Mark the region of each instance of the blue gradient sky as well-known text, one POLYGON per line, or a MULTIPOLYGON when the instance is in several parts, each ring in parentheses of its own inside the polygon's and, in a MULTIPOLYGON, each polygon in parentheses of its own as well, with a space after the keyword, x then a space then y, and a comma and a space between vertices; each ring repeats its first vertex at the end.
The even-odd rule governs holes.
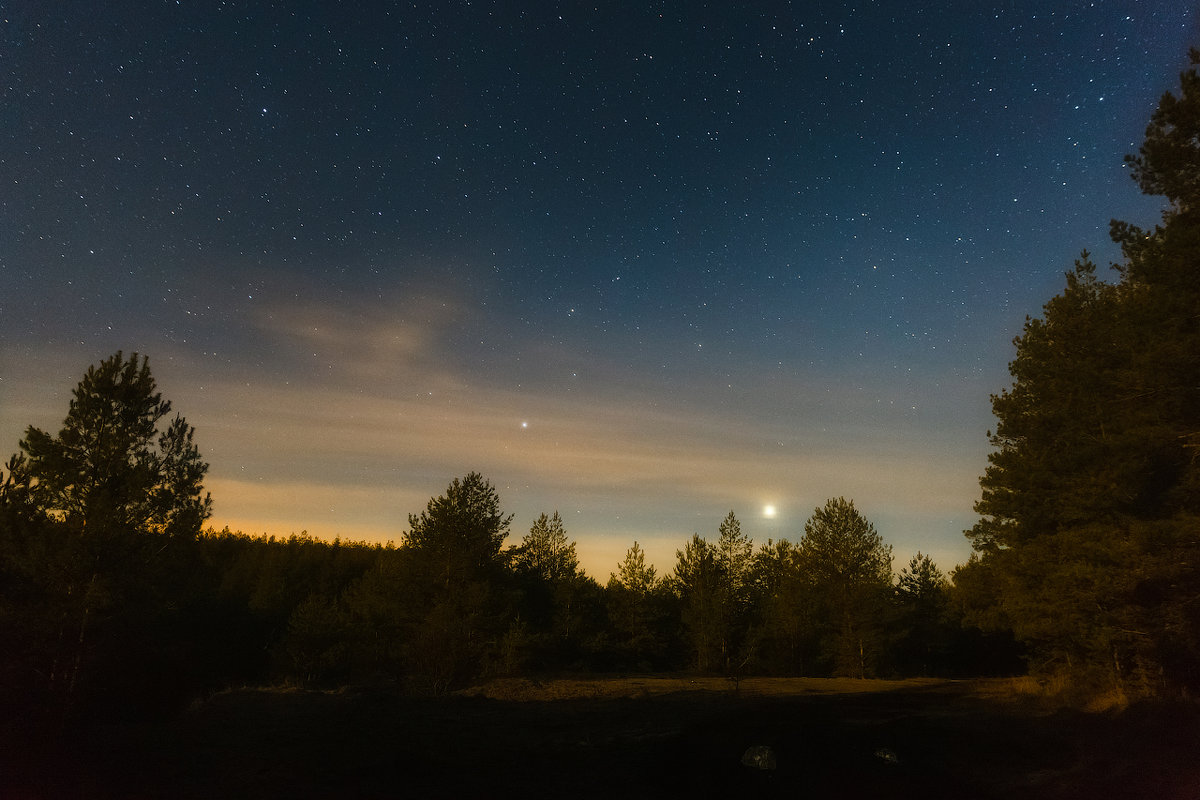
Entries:
POLYGON ((0 92, 0 452, 13 452, 27 424, 56 431, 83 370, 118 349, 147 353, 164 393, 197 429, 215 503, 214 524, 251 532, 398 541, 408 519, 453 478, 478 469, 496 484, 518 540, 539 512, 559 510, 589 572, 603 581, 635 538, 663 571, 692 532, 711 536, 731 508, 754 539, 801 537, 805 519, 830 496, 850 497, 896 551, 898 568, 919 548, 948 570, 964 559, 991 423, 988 395, 1006 385, 1012 338, 1060 285, 1080 249, 1115 260, 1106 230, 1111 217, 1152 225, 1161 204, 1139 195, 1124 166, 1162 92, 1174 88, 1200 26, 1192 3, 1188 2, 768 4, 752 10, 655 3, 597 10, 578 4, 366 4, 349 11, 319 3, 115 3, 99 16, 86 3, 4 11, 0 92))

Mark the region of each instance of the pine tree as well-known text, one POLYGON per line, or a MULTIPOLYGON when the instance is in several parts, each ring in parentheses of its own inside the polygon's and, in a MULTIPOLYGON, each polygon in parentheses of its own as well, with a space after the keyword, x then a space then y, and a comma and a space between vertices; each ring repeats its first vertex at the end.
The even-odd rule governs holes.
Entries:
POLYGON ((717 563, 719 586, 715 624, 719 637, 719 649, 722 666, 727 673, 740 672, 736 667, 749 656, 740 652, 745 639, 749 598, 749 573, 752 561, 752 542, 742 531, 735 513, 731 510, 719 526, 715 552, 717 563))
POLYGON ((556 510, 550 518, 544 512, 535 521, 513 555, 513 565, 516 570, 530 574, 547 583, 569 580, 577 575, 579 569, 576 544, 568 539, 560 514, 556 510))
POLYGON ((752 560, 753 544, 749 537, 742 533, 740 523, 732 509, 719 526, 716 548, 718 564, 723 574, 725 590, 731 604, 737 607, 744 606, 747 599, 749 572, 752 560))
MULTIPOLYGON (((982 518, 968 534, 982 557, 975 570, 999 596, 999 613, 1031 649, 1034 669, 1062 670, 1133 693, 1163 689, 1160 675, 1177 684, 1200 687, 1200 546, 1195 533, 1200 527, 1200 328, 1200 124, 1200 80, 1194 67, 1182 76, 1182 94, 1164 96, 1152 118, 1139 154, 1127 159, 1143 192, 1165 194, 1170 204, 1153 232, 1115 220, 1110 231, 1125 255, 1115 285, 1100 281, 1086 253, 1068 276, 1065 290, 1046 304, 1041 318, 1027 321, 1011 366, 1013 386, 992 398, 997 427, 977 509, 982 518)), ((1200 62, 1200 52, 1191 51, 1193 65, 1200 62)))
POLYGON ((899 613, 898 620, 897 665, 901 671, 910 674, 931 675, 940 666, 949 643, 949 630, 946 617, 948 602, 948 582, 930 556, 918 552, 898 575, 896 597, 899 613))
POLYGON ((716 549, 698 534, 694 534, 683 550, 676 551, 677 563, 670 584, 682 604, 681 618, 690 643, 696 668, 703 673, 718 666, 722 635, 724 627, 720 567, 716 549))
POLYGON ((145 356, 116 354, 89 369, 75 389, 61 430, 56 436, 31 426, 20 443, 22 453, 11 460, 0 499, 4 512, 0 527, 0 573, 18 575, 27 618, 40 618, 48 638, 30 644, 31 662, 44 687, 67 705, 103 684, 136 682, 144 695, 170 682, 170 677, 155 672, 149 656, 158 645, 149 639, 155 626, 172 629, 163 619, 190 599, 186 594, 197 569, 187 560, 203 522, 210 515, 211 499, 201 486, 207 468, 194 441, 194 431, 180 415, 170 419, 171 403, 161 397, 145 356), (127 666, 118 662, 138 646, 148 655, 127 666))
POLYGON ((776 674, 804 675, 816 660, 817 650, 814 634, 816 630, 815 594, 802 566, 799 548, 784 538, 778 541, 769 540, 754 553, 750 574, 751 637, 758 667, 776 674))
POLYGON ((394 613, 403 620, 405 662, 420 687, 441 694, 477 676, 497 654, 495 649, 511 620, 507 602, 497 590, 504 576, 505 556, 501 551, 512 517, 501 512, 499 498, 492 484, 477 472, 451 482, 442 496, 431 498, 421 515, 409 515, 410 531, 404 538, 402 568, 408 572, 405 601, 394 613))
POLYGON ((418 515, 409 514, 410 531, 404 536, 404 545, 420 559, 427 562, 439 575, 444 586, 449 589, 455 582, 479 577, 495 570, 501 563, 501 548, 513 516, 501 513, 499 498, 493 486, 480 473, 472 472, 461 479, 456 478, 449 484, 444 495, 430 499, 425 510, 418 515))
POLYGON ((618 566, 618 571, 610 576, 605 592, 607 598, 609 619, 616 637, 616 650, 622 661, 630 667, 646 670, 662 658, 663 644, 657 630, 659 621, 658 604, 661 582, 654 566, 646 563, 644 552, 636 540, 618 566))
MULTIPOLYGON (((558 639, 570 639, 573 630, 578 632, 580 612, 579 608, 582 595, 590 589, 599 589, 595 583, 580 571, 575 542, 568 539, 560 514, 556 510, 551 517, 542 513, 535 521, 521 543, 512 553, 512 565, 524 594, 523 608, 536 628, 541 628, 558 639)), ((530 640, 523 634, 522 642, 530 640)))
POLYGON ((840 497, 828 500, 824 507, 816 509, 805 525, 805 534, 800 544, 803 567, 823 605, 828 634, 827 653, 837 674, 863 678, 873 674, 883 648, 881 622, 892 584, 892 552, 869 521, 860 514, 852 502, 840 497))
POLYGON ((201 485, 208 466, 202 461, 193 440, 194 430, 178 415, 161 431, 160 424, 172 410, 170 402, 162 399, 145 357, 140 360, 135 352, 127 361, 120 352, 89 369, 74 391, 68 414, 57 437, 31 426, 20 444, 27 458, 25 468, 32 479, 32 499, 39 508, 88 536, 108 537, 140 532, 149 532, 194 537, 211 511, 211 501, 201 485))
POLYGON ((618 566, 618 572, 610 578, 610 585, 614 580, 626 590, 640 596, 645 596, 657 586, 658 581, 655 566, 645 564, 645 553, 640 547, 638 542, 634 541, 623 560, 618 566))

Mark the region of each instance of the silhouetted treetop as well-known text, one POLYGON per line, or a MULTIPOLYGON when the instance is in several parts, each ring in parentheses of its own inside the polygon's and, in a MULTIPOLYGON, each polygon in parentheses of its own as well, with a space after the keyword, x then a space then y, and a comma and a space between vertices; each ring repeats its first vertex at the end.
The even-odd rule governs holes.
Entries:
POLYGON ((133 353, 127 361, 120 351, 89 370, 74 391, 69 412, 57 437, 31 426, 19 445, 26 455, 32 496, 38 508, 89 534, 153 532, 195 536, 211 512, 211 500, 201 485, 207 469, 194 442, 194 429, 179 415, 160 428, 172 405, 161 397, 146 358, 133 353))
POLYGON ((653 565, 647 565, 645 561, 645 554, 638 542, 634 541, 623 560, 618 566, 618 572, 610 576, 610 584, 614 582, 625 589, 638 595, 643 596, 655 588, 659 582, 656 570, 653 565))
POLYGON ((1200 210, 1200 77, 1194 67, 1200 63, 1200 50, 1193 48, 1188 52, 1192 68, 1180 74, 1181 90, 1178 97, 1169 92, 1164 93, 1145 132, 1145 139, 1137 155, 1126 155, 1126 161, 1132 168, 1132 174, 1144 193, 1151 195, 1163 195, 1179 210, 1200 210))
MULTIPOLYGON (((1139 154, 1128 158, 1139 186, 1147 193, 1165 195, 1171 204, 1153 231, 1115 220, 1110 231, 1125 255, 1116 284, 1100 280, 1086 250, 1066 277, 1066 288, 1045 304, 1041 318, 1027 320, 1010 365, 1013 385, 991 398, 997 425, 976 509, 982 517, 967 534, 982 556, 960 572, 977 597, 965 596, 974 617, 1008 624, 1045 668, 1098 675, 1122 692, 1157 692, 1170 682, 1200 686, 1199 563, 1196 534, 1200 510, 1200 314, 1200 78, 1194 68, 1183 74, 1181 95, 1165 94, 1152 118, 1139 154)), ((1200 52, 1191 51, 1192 65, 1200 63, 1200 52)))
POLYGON ((574 578, 580 573, 575 543, 568 539, 560 514, 556 511, 549 518, 544 512, 535 521, 520 545, 513 553, 513 566, 520 572, 531 574, 544 581, 553 582, 574 578))
POLYGON ((418 515, 409 514, 410 531, 404 537, 404 544, 418 555, 432 559, 448 580, 454 573, 471 573, 499 564, 502 544, 507 536, 512 517, 501 512, 499 498, 492 484, 476 471, 453 480, 443 495, 430 499, 426 509, 418 515))

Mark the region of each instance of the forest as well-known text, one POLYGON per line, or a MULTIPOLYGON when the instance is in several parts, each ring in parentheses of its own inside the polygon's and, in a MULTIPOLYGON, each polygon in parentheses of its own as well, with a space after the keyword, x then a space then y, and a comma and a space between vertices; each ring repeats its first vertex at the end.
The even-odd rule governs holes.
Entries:
POLYGON ((1016 338, 1011 385, 991 398, 996 421, 971 539, 974 555, 947 573, 920 552, 895 565, 891 548, 848 498, 836 497, 814 510, 799 541, 750 542, 733 512, 683 543, 670 570, 648 565, 637 541, 603 582, 583 572, 559 513, 549 509, 526 531, 515 531, 491 481, 476 472, 455 478, 409 520, 398 546, 294 536, 264 538, 205 527, 212 505, 203 484, 207 468, 188 422, 159 393, 146 355, 117 353, 86 370, 59 433, 29 428, 0 477, 0 703, 8 718, 167 717, 198 698, 231 686, 285 684, 310 687, 386 685, 419 695, 442 695, 496 676, 684 672, 739 680, 747 676, 964 677, 1026 673, 1125 698, 1193 696, 1200 686, 1200 96, 1195 66, 1182 76, 1181 92, 1164 96, 1129 167, 1142 192, 1166 199, 1162 220, 1150 230, 1114 220, 1110 233, 1124 253, 1112 283, 1102 279, 1086 251, 1066 276, 1066 286, 1016 338))
MULTIPOLYGON (((504 546, 510 523, 491 484, 476 472, 455 480, 417 516, 400 546, 316 540, 306 535, 264 539, 225 530, 177 530, 178 514, 194 526, 207 508, 198 484, 168 486, 181 461, 202 466, 180 436, 133 440, 124 425, 109 419, 108 431, 120 430, 118 464, 154 463, 153 489, 136 498, 125 492, 136 479, 132 473, 118 475, 119 499, 99 488, 79 510, 79 529, 14 502, 6 505, 4 622, 8 641, 17 644, 5 659, 5 686, 42 707, 69 712, 168 714, 198 696, 235 685, 396 685, 419 694, 443 694, 497 676, 609 673, 690 673, 708 675, 966 676, 1020 671, 1019 648, 1010 635, 964 627, 952 587, 928 557, 917 554, 894 580, 891 550, 849 501, 837 497, 813 513, 801 542, 773 541, 754 547, 730 511, 711 542, 696 534, 682 546, 672 572, 660 576, 635 542, 604 585, 582 572, 558 513, 541 515, 517 544, 504 546), (186 501, 185 515, 176 504, 156 505, 155 490, 186 501), (105 526, 116 507, 123 523, 105 526)), ((147 362, 118 354, 89 373, 76 395, 78 409, 130 377, 152 388, 147 362)), ((21 494, 25 464, 18 459, 7 476, 6 497, 21 494)), ((151 416, 165 404, 143 393, 151 416)), ((38 485, 46 489, 53 478, 41 472, 38 485)))

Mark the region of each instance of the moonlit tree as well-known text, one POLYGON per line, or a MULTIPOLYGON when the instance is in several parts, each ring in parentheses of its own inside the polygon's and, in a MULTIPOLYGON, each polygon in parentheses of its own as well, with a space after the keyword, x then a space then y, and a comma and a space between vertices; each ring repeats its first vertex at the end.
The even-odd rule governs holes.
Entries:
POLYGON ((802 566, 824 604, 824 615, 830 630, 835 671, 846 676, 864 677, 873 672, 873 667, 880 654, 879 626, 892 586, 892 552, 869 521, 855 508, 853 502, 840 497, 828 501, 824 507, 815 509, 805 526, 805 533, 800 545, 802 566))
POLYGON ((662 583, 654 566, 646 563, 644 551, 636 540, 619 564, 617 572, 610 576, 606 589, 609 617, 615 633, 619 653, 629 666, 646 670, 658 657, 663 648, 662 638, 656 635, 657 607, 662 583))
POLYGON ((623 560, 618 566, 618 572, 610 578, 610 585, 615 581, 624 589, 639 596, 644 596, 656 587, 658 582, 656 570, 653 565, 647 565, 645 561, 645 554, 638 542, 634 541, 623 560))
POLYGON ((499 498, 492 484, 475 471, 460 479, 454 478, 442 496, 430 499, 425 510, 418 515, 409 514, 410 531, 404 537, 404 545, 418 557, 431 565, 447 589, 457 581, 468 579, 493 570, 501 563, 501 548, 513 516, 501 513, 499 498))
POLYGON ((1155 692, 1172 682, 1191 691, 1200 686, 1200 615, 1199 545, 1195 534, 1200 524, 1200 354, 1200 177, 1200 51, 1191 51, 1192 68, 1182 75, 1180 95, 1165 94, 1151 119, 1138 155, 1126 158, 1142 191, 1167 198, 1160 225, 1151 230, 1114 220, 1110 233, 1124 255, 1115 284, 1104 281, 1085 252, 1066 277, 1066 287, 1043 306, 1041 317, 1027 319, 1010 367, 1013 383, 991 398, 997 422, 976 508, 981 518, 967 534, 980 556, 971 570, 978 584, 997 588, 995 607, 1039 663, 1094 682, 1097 676, 1129 693, 1155 692))
POLYGON ((550 518, 544 512, 535 521, 513 555, 513 566, 519 572, 528 573, 547 583, 569 580, 577 575, 579 567, 575 543, 568 539, 560 514, 556 510, 550 518))

